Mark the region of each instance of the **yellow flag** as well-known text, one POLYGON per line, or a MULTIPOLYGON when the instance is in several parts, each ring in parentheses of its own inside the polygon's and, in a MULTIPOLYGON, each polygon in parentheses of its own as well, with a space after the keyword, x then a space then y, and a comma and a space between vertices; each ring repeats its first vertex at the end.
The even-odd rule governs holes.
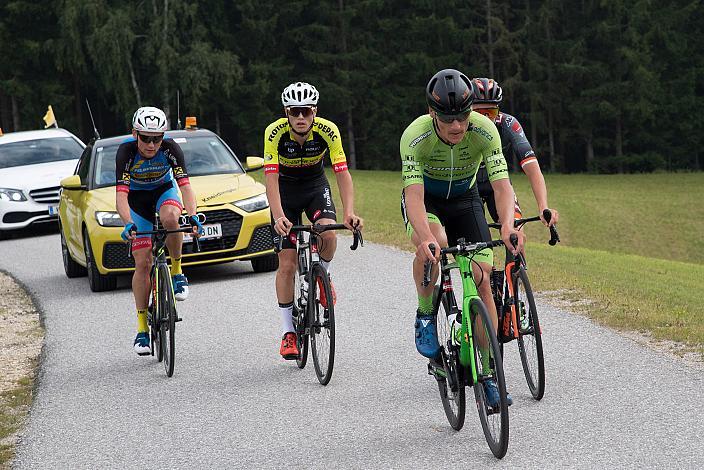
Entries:
POLYGON ((46 123, 45 128, 47 128, 53 125, 58 128, 57 124, 52 107, 51 105, 48 106, 48 110, 47 112, 43 118, 44 122, 46 123))

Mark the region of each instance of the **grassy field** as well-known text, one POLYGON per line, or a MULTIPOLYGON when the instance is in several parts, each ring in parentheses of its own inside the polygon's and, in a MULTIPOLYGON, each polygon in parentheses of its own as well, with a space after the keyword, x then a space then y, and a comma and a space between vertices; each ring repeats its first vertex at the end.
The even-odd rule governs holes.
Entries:
MULTIPOLYGON (((704 211, 698 203, 704 199, 704 173, 692 174, 610 175, 550 175, 546 177, 551 203, 560 213, 559 229, 562 243, 556 247, 547 246, 548 232, 537 224, 527 228, 529 243, 527 251, 532 282, 536 291, 558 291, 568 300, 588 299, 591 303, 575 302, 572 307, 612 327, 650 333, 655 339, 678 341, 704 354, 704 307, 698 294, 704 289, 704 211)), ((354 171, 356 210, 365 220, 365 239, 408 249, 412 246, 405 235, 400 210, 401 179, 399 172, 354 171)), ((511 177, 526 216, 537 215, 537 209, 527 180, 523 174, 511 177)), ((333 175, 329 175, 337 205, 341 209, 333 175)))

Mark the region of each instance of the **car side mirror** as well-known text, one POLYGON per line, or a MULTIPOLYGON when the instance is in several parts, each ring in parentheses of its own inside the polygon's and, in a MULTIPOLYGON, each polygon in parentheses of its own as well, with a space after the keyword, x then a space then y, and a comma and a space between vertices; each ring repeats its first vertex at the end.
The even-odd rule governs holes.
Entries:
POLYGON ((254 156, 247 156, 246 159, 246 167, 247 171, 252 171, 257 170, 263 167, 264 165, 264 160, 262 157, 254 156))
POLYGON ((86 185, 83 185, 80 178, 80 175, 74 175, 61 179, 60 184, 63 189, 72 190, 85 190, 87 189, 86 185))

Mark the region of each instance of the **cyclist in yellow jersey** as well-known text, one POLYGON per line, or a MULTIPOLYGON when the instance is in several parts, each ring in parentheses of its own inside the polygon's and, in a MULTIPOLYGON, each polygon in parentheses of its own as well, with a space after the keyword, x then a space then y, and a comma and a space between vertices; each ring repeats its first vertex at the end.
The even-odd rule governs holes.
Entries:
MULTIPOLYGON (((363 220, 354 213, 354 192, 352 179, 348 169, 339 131, 335 124, 317 116, 318 90, 308 83, 295 82, 284 89, 281 97, 286 117, 276 120, 267 127, 264 137, 265 178, 268 198, 272 214, 273 228, 277 235, 283 237, 282 248, 278 255, 279 265, 276 276, 276 289, 282 325, 282 337, 280 353, 285 359, 295 359, 299 354, 292 320, 294 276, 297 267, 296 250, 296 234, 291 232, 291 226, 302 223, 302 212, 314 223, 327 224, 337 223, 337 216, 329 185, 323 169, 326 156, 330 160, 338 185, 343 206, 343 223, 350 229, 363 227, 363 220)), ((332 230, 321 234, 320 255, 321 262, 329 274, 329 266, 336 250, 336 236, 332 230)), ((321 292, 321 303, 326 304, 328 300, 321 292)), ((332 303, 336 302, 334 288, 332 303)))

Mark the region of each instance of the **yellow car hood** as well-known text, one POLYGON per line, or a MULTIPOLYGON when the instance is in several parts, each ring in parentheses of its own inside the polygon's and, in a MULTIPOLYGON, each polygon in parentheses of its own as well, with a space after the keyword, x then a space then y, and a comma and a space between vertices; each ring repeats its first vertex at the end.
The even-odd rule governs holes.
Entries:
MULTIPOLYGON (((234 202, 256 196, 265 192, 265 187, 245 174, 236 175, 230 174, 220 174, 205 176, 191 177, 190 182, 195 192, 198 206, 211 206, 234 202)), ((93 190, 88 193, 91 200, 91 205, 98 211, 115 211, 115 186, 93 190)))

